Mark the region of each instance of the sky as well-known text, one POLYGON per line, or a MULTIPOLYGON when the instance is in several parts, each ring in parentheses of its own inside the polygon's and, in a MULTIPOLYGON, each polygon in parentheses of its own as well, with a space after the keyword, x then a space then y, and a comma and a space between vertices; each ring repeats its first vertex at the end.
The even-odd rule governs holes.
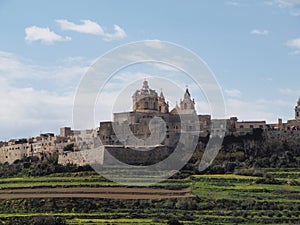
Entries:
MULTIPOLYGON (((82 78, 97 59, 112 49, 128 43, 145 40, 158 40, 174 43, 192 51, 205 61, 214 74, 223 92, 226 106, 227 117, 236 116, 240 120, 265 120, 269 123, 276 122, 279 117, 285 120, 294 118, 294 108, 300 95, 300 0, 252 0, 247 1, 211 0, 141 1, 135 0, 127 1, 74 1, 0 0, 0 26, 2 30, 0 38, 0 140, 35 136, 42 132, 51 132, 58 133, 60 127, 72 126, 72 110, 77 88, 82 78)), ((119 72, 118 76, 124 80, 136 78, 140 81, 154 73, 164 74, 179 73, 170 69, 147 65, 143 67, 134 66, 119 72)), ((96 120, 110 120, 112 111, 106 108, 119 93, 117 91, 113 93, 104 93, 103 102, 98 104, 96 120)), ((191 89, 191 93, 197 104, 198 114, 210 114, 209 109, 203 98, 192 84, 183 77, 180 83, 183 92, 186 84, 191 89)), ((182 93, 165 93, 165 96, 173 106, 182 93)), ((159 82, 148 83, 159 92, 159 82)), ((124 84, 121 79, 116 79, 120 87, 124 84)), ((139 83, 134 83, 132 91, 139 83)))

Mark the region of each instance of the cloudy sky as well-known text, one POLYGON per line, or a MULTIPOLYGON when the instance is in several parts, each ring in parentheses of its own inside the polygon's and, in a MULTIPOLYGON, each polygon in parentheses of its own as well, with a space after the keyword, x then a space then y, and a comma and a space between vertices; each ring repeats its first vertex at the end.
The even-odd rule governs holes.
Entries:
MULTIPOLYGON (((279 116, 285 120, 294 117, 293 109, 300 94, 300 0, 232 1, 199 1, 195 0, 185 1, 157 1, 114 1, 32 1, 0 0, 0 25, 2 29, 0 40, 0 141, 14 138, 35 136, 41 132, 59 132, 59 127, 72 125, 72 109, 77 86, 88 69, 99 57, 117 46, 136 41, 147 40, 158 40, 172 42, 191 50, 204 60, 214 73, 223 91, 227 109, 227 116, 236 116, 241 120, 267 120, 267 122, 275 122, 279 116)), ((141 79, 154 70, 139 71, 134 67, 123 72, 120 77, 131 79, 136 76, 141 79)), ((195 91, 193 96, 198 104, 198 113, 209 114, 201 96, 195 91)), ((111 110, 97 110, 97 120, 110 120, 111 110)), ((186 84, 193 86, 183 78, 181 85, 184 90, 186 84)), ((161 67, 161 72, 171 73, 172 71, 161 67)), ((168 100, 174 103, 172 93, 168 100)))

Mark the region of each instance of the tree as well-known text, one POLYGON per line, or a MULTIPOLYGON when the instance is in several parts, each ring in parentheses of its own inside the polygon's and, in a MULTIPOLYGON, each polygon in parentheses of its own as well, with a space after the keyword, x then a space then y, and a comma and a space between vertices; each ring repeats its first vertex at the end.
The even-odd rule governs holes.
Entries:
POLYGON ((172 218, 168 220, 167 224, 170 225, 184 225, 184 224, 180 222, 175 218, 172 218))
POLYGON ((63 149, 63 151, 74 151, 73 147, 74 149, 74 143, 66 145, 63 149))

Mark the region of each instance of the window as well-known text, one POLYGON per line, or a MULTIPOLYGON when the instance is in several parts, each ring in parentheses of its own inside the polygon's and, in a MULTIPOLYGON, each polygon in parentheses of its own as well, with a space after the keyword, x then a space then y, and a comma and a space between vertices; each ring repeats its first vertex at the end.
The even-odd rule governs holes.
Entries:
POLYGON ((187 109, 187 105, 188 104, 184 103, 184 109, 187 109))
POLYGON ((243 124, 242 126, 241 124, 239 128, 244 128, 243 124))
POLYGON ((259 125, 259 129, 260 127, 262 130, 263 126, 264 125, 259 125))
POLYGON ((145 102, 145 109, 148 109, 149 105, 148 106, 148 102, 145 102))
POLYGON ((250 125, 250 128, 253 129, 255 127, 252 125, 250 125))

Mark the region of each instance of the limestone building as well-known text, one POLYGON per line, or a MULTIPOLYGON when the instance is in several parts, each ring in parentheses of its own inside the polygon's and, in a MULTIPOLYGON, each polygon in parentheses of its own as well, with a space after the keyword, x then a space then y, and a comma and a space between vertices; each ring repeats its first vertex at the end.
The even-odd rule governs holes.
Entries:
POLYGON ((209 127, 210 117, 206 115, 202 117, 199 115, 196 120, 189 119, 189 115, 196 115, 195 103, 187 87, 182 100, 181 98, 179 106, 176 104, 175 108, 169 111, 169 104, 161 90, 160 95, 154 90, 149 87, 148 81, 144 80, 142 87, 134 92, 132 98, 132 111, 128 112, 114 113, 114 117, 113 122, 100 122, 99 136, 102 144, 107 145, 146 145, 161 144, 169 146, 172 146, 176 144, 182 131, 203 131, 209 127), (158 126, 162 124, 166 130, 165 129, 165 134, 157 132, 162 130, 158 126), (154 133, 153 129, 158 129, 154 133), (152 136, 156 133, 157 137, 152 136), (119 135, 115 135, 117 131, 119 135), (163 136, 163 140, 159 139, 163 136))

